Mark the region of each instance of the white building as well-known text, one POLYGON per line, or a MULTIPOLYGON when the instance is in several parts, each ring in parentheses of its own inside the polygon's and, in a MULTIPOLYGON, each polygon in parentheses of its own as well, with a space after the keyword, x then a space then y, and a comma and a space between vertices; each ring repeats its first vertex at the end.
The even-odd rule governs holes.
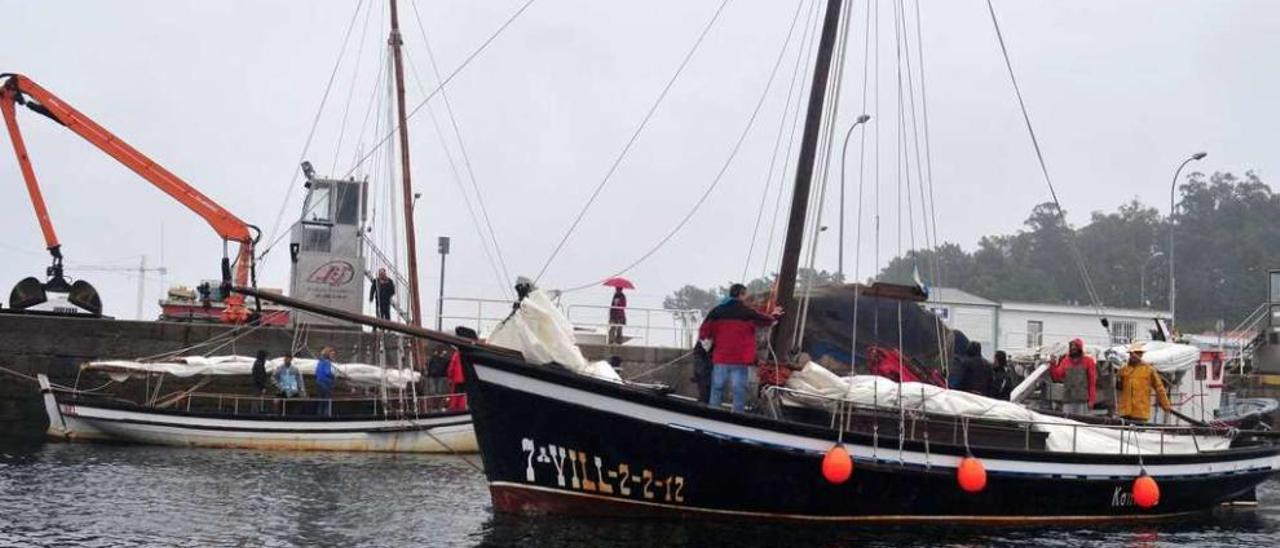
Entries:
POLYGON ((1101 312, 1090 306, 1048 304, 1008 301, 999 302, 983 298, 955 288, 932 288, 927 307, 944 319, 949 327, 962 331, 969 339, 982 343, 984 356, 990 357, 996 350, 1018 349, 1065 342, 1075 338, 1082 338, 1088 346, 1105 346, 1151 340, 1157 319, 1168 321, 1171 315, 1166 311, 1146 309, 1131 309, 1104 307, 1101 312), (1101 317, 1107 318, 1110 327, 1103 327, 1101 317))

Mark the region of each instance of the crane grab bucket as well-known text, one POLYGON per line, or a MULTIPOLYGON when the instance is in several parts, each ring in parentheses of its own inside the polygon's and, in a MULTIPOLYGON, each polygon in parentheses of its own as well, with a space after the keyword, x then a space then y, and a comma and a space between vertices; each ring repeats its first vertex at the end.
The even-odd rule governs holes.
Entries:
POLYGON ((41 282, 37 277, 27 277, 20 281, 11 291, 9 297, 9 306, 14 309, 22 310, 48 302, 50 293, 65 294, 66 302, 94 316, 101 316, 103 308, 102 302, 98 292, 91 284, 83 280, 78 280, 72 283, 68 284, 63 276, 55 276, 48 282, 41 282))
POLYGON ((16 309, 24 309, 41 304, 47 301, 47 294, 44 284, 37 277, 27 277, 18 282, 12 290, 8 299, 10 307, 16 309))
POLYGON ((83 280, 77 280, 71 284, 71 288, 67 298, 70 303, 96 316, 102 315, 102 302, 96 289, 89 283, 83 280))

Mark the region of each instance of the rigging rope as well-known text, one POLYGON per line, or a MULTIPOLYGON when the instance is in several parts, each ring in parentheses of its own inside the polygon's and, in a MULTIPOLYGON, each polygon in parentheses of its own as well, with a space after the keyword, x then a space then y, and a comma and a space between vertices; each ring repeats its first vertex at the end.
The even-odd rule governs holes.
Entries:
POLYGON ((1032 124, 1012 66, 1005 41, 991 0, 987 0, 990 16, 1022 115, 1036 154, 1042 174, 1050 192, 1055 208, 1062 223, 1066 241, 1077 266, 1086 290, 1097 315, 1101 318, 1105 316, 1100 299, 1095 289, 1082 255, 1076 245, 1074 235, 1067 224, 1065 214, 1051 180, 1043 154, 1032 124))
MULTIPOLYGON (((501 262, 500 249, 496 258, 490 248, 488 240, 477 216, 468 192, 463 182, 452 153, 446 143, 445 133, 441 128, 436 114, 433 109, 428 109, 428 115, 441 143, 441 148, 444 153, 455 183, 462 198, 474 228, 480 237, 481 248, 491 268, 502 293, 511 298, 511 286, 509 277, 505 275, 505 263, 501 262)), ((409 62, 411 73, 422 91, 425 90, 411 57, 406 54, 405 57, 409 62)), ((477 195, 477 200, 482 200, 481 196, 477 195)))
POLYGON ((317 129, 323 111, 342 61, 345 55, 349 39, 365 0, 359 0, 344 35, 342 45, 329 77, 318 108, 316 112, 299 158, 292 168, 293 175, 290 180, 285 198, 281 204, 269 239, 273 242, 259 256, 260 261, 266 254, 279 240, 276 236, 279 232, 285 210, 291 200, 301 170, 300 165, 304 161, 317 129))
POLYGON ((852 10, 842 5, 837 30, 838 41, 835 46, 832 64, 835 69, 834 77, 828 81, 828 100, 824 105, 823 123, 820 127, 820 163, 816 164, 818 168, 819 190, 810 211, 816 210, 812 220, 808 262, 809 278, 805 280, 804 291, 800 304, 799 323, 794 335, 793 348, 800 348, 803 341, 812 294, 812 290, 817 277, 815 267, 820 233, 822 232, 822 217, 824 210, 826 189, 829 179, 831 151, 834 144, 836 114, 839 110, 839 106, 848 41, 848 32, 852 10))
POLYGON ((534 282, 538 282, 545 273, 564 246, 585 215, 625 158, 663 101, 718 20, 730 0, 722 0, 710 19, 706 23, 678 66, 614 160, 602 179, 595 187, 586 202, 580 210, 535 277, 534 282))
MULTIPOLYGON (((747 122, 713 180, 686 214, 664 237, 638 258, 609 277, 621 276, 651 257, 667 243, 690 221, 723 179, 726 172, 733 162, 754 125, 771 89, 794 32, 799 13, 798 7, 792 19, 789 30, 771 70, 768 80, 747 122)), ((603 279, 562 290, 563 293, 594 287, 599 284, 603 279)))
MULTIPOLYGON (((338 133, 338 141, 334 148, 329 174, 335 172, 337 168, 337 164, 345 135, 345 131, 352 101, 356 87, 356 81, 359 75, 363 57, 362 55, 356 55, 351 84, 348 91, 338 133)), ((361 35, 357 43, 356 51, 363 49, 368 32, 371 15, 373 10, 371 8, 366 10, 366 16, 361 35)))
MULTIPOLYGON (((860 269, 862 248, 861 244, 863 221, 863 208, 862 208, 865 174, 866 128, 866 123, 879 123, 875 118, 863 123, 860 131, 859 154, 859 173, 856 222, 855 231, 854 281, 860 280, 860 269)), ((873 20, 873 5, 869 2, 867 6, 866 22, 864 29, 864 48, 863 81, 861 103, 861 112, 865 113, 867 109, 871 42, 871 24, 873 20)), ((849 365, 851 374, 856 374, 856 359, 858 335, 858 316, 861 291, 855 286, 853 302, 853 315, 849 365)))
MULTIPOLYGON (((763 261, 761 267, 761 278, 767 278, 775 238, 778 232, 778 223, 784 196, 790 196, 786 191, 785 181, 793 158, 792 152, 797 141, 797 135, 800 128, 800 112, 804 105, 804 79, 797 76, 801 72, 794 72, 792 87, 801 88, 800 93, 797 97, 794 110, 792 114, 792 125, 786 151, 783 156, 784 160, 783 166, 779 176, 781 180, 779 184, 763 261)), ((804 58, 803 73, 809 73, 816 59, 817 50, 812 45, 817 37, 819 25, 816 13, 814 18, 809 20, 808 41, 802 43, 802 54, 808 54, 804 58)), ((798 57, 797 62, 798 67, 802 59, 798 57)))
MULTIPOLYGON (((763 219, 766 203, 772 187, 776 164, 790 112, 790 108, 795 89, 800 66, 806 52, 809 38, 813 33, 806 33, 802 38, 800 46, 797 50, 796 59, 786 97, 781 110, 781 115, 766 177, 766 182, 761 198, 749 243, 749 247, 740 279, 745 283, 756 244, 760 226, 763 219)), ((810 1, 806 17, 807 27, 812 24, 816 1, 810 1)), ((780 182, 778 193, 781 195, 782 187, 780 182)), ((781 177, 785 178, 785 168, 781 177)), ((767 269, 767 257, 764 265, 767 269)), ((776 208, 774 219, 776 223, 776 208)))
MULTIPOLYGON (((496 38, 504 32, 535 0, 527 0, 457 66, 438 86, 411 109, 407 113, 405 117, 406 122, 411 118, 471 63, 476 57, 490 46, 496 38)), ((399 125, 397 122, 387 133, 371 146, 370 150, 361 155, 350 169, 338 178, 345 178, 358 169, 371 157, 387 145, 398 132, 399 125)), ((290 193, 281 207, 277 222, 277 228, 273 231, 273 235, 278 231, 279 219, 283 217, 284 209, 290 199, 297 173, 290 185, 290 193)), ((275 237, 259 256, 260 260, 283 239, 283 235, 275 237)), ((310 136, 306 144, 309 148, 310 136)), ((317 123, 319 117, 317 112, 317 123)))
MULTIPOLYGON (((477 202, 502 273, 502 290, 506 295, 511 296, 512 279, 499 244, 483 195, 480 190, 468 152, 447 91, 442 86, 440 94, 457 141, 459 149, 471 186, 475 193, 477 202)), ((438 82, 443 82, 427 33, 423 24, 415 0, 411 4, 418 28, 421 34, 433 74, 438 82)))

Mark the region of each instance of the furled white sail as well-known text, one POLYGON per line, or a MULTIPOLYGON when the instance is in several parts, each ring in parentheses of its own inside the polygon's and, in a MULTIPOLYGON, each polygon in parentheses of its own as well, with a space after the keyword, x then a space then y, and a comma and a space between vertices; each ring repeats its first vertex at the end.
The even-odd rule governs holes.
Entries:
POLYGON ((518 351, 527 362, 539 364, 558 363, 577 373, 615 382, 621 382, 621 378, 606 361, 589 362, 576 344, 572 325, 542 289, 535 289, 521 301, 518 309, 492 332, 487 343, 518 351))
POLYGON ((950 390, 930 384, 910 382, 901 385, 887 378, 871 375, 838 376, 820 365, 810 362, 805 368, 792 374, 785 386, 801 395, 784 395, 784 401, 792 405, 823 406, 831 400, 843 399, 861 406, 897 409, 901 393, 901 405, 909 411, 983 419, 1005 420, 1024 424, 1030 422, 1035 430, 1048 433, 1047 446, 1050 451, 1113 454, 1195 453, 1202 451, 1227 449, 1231 441, 1229 437, 1206 435, 1179 435, 1090 425, 1072 420, 1038 413, 1016 403, 993 399, 957 390, 950 390), (806 398, 802 395, 818 396, 822 399, 806 398))
MULTIPOLYGON (((90 362, 84 365, 84 371, 102 371, 118 382, 123 382, 132 376, 158 373, 181 377, 251 375, 254 358, 249 356, 229 355, 225 356, 198 356, 180 357, 158 362, 144 362, 125 360, 107 360, 90 362)), ((334 363, 334 368, 340 382, 346 382, 356 386, 367 387, 389 386, 395 388, 404 388, 410 383, 419 381, 420 373, 406 370, 388 369, 373 365, 357 363, 334 363)), ((303 375, 314 376, 317 360, 297 358, 292 361, 303 375)), ((283 362, 278 358, 266 362, 266 369, 269 375, 283 362)))

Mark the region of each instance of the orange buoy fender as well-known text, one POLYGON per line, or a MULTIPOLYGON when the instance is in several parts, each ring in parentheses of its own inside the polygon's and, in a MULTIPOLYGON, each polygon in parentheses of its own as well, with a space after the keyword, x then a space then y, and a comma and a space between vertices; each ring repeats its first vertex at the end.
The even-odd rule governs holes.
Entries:
POLYGON ((1148 509, 1154 507, 1158 504, 1160 495, 1159 487, 1156 481, 1151 477, 1144 473, 1134 480, 1132 491, 1134 503, 1141 508, 1148 509))
POLYGON ((979 459, 969 456, 962 459, 957 470, 957 480, 961 489, 969 493, 976 493, 985 489, 987 478, 985 468, 979 459))
POLYGON ((826 454, 823 459, 821 469, 824 477, 830 484, 842 484, 850 478, 853 471, 853 462, 849 454, 842 445, 834 445, 826 454))

